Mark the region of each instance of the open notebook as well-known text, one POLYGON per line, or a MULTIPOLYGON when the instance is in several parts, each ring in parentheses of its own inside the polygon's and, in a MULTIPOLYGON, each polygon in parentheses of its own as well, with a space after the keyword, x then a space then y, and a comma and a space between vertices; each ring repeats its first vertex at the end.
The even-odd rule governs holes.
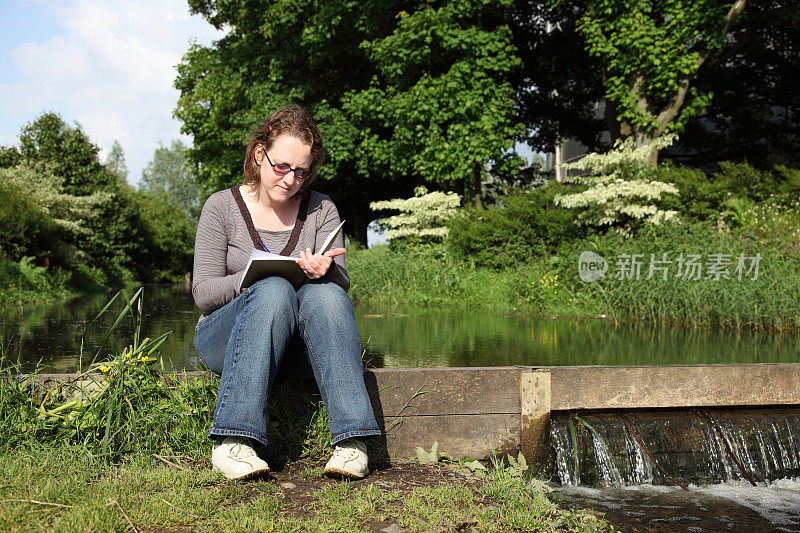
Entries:
MULTIPOLYGON (((290 257, 254 249, 251 255, 239 286, 239 292, 252 285, 263 278, 271 276, 279 276, 287 279, 297 290, 308 278, 297 263, 297 258, 290 257)), ((328 236, 317 253, 322 254, 330 249, 334 240, 343 227, 343 220, 328 236)))

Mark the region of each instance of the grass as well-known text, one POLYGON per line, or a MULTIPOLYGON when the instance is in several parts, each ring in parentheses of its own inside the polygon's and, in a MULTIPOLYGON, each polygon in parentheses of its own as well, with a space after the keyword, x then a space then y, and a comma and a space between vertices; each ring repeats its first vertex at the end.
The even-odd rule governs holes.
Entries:
POLYGON ((496 471, 476 483, 467 485, 444 481, 433 486, 388 488, 362 482, 319 482, 322 486, 299 494, 268 479, 246 483, 228 482, 212 472, 206 462, 172 458, 180 469, 141 454, 132 455, 116 465, 110 465, 76 447, 31 446, 0 454, 1 497, 0 530, 113 531, 136 529, 189 529, 201 531, 361 531, 377 524, 395 523, 412 531, 451 530, 475 527, 481 531, 519 530, 524 531, 614 531, 611 527, 592 514, 562 510, 552 503, 535 483, 496 471))
POLYGON ((357 301, 391 309, 405 305, 438 308, 465 309, 484 308, 506 313, 552 316, 601 316, 620 321, 647 321, 659 324, 737 330, 800 333, 800 239, 797 228, 800 223, 800 210, 753 215, 753 224, 730 231, 720 230, 708 222, 652 228, 633 239, 610 234, 564 244, 557 255, 539 257, 497 271, 455 259, 445 245, 431 245, 399 250, 386 246, 348 252, 348 268, 352 281, 351 297, 357 301), (729 256, 728 278, 715 279, 702 269, 700 279, 676 278, 678 254, 699 254, 706 269, 712 253, 729 256), (601 280, 586 284, 578 277, 578 257, 583 250, 595 252, 607 260, 609 269, 601 280), (617 277, 619 258, 639 254, 643 264, 638 279, 617 277), (744 275, 740 280, 735 273, 736 261, 740 253, 749 258, 761 255, 758 275, 744 275), (671 270, 664 281, 657 273, 647 280, 651 254, 660 259, 667 252, 671 270))
POLYGON ((534 312, 544 309, 571 309, 575 311, 592 312, 597 310, 595 304, 588 309, 570 301, 573 296, 554 280, 549 282, 558 270, 548 259, 497 271, 455 259, 443 245, 430 245, 399 251, 386 246, 348 251, 347 264, 352 284, 350 295, 354 302, 367 303, 391 308, 406 305, 423 307, 468 309, 485 308, 501 311, 534 312))

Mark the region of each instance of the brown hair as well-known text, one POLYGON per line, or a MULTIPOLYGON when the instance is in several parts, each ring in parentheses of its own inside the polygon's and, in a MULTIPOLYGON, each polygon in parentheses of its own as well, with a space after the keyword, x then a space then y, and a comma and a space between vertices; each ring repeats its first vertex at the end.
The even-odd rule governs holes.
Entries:
POLYGON ((259 122, 248 144, 244 163, 245 185, 257 185, 260 181, 259 169, 255 161, 255 154, 258 147, 262 145, 268 150, 279 136, 286 134, 296 137, 311 147, 312 162, 309 170, 309 174, 303 183, 301 191, 309 187, 316 177, 316 172, 323 159, 323 145, 321 135, 310 113, 302 107, 296 104, 292 104, 281 108, 272 113, 266 121, 259 122))

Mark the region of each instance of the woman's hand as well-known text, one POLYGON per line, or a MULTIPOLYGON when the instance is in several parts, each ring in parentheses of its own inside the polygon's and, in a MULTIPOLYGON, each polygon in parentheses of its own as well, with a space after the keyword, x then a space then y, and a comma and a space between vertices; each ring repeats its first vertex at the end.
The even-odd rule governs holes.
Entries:
POLYGON ((305 250, 300 252, 300 258, 296 261, 309 279, 318 279, 325 275, 330 268, 334 257, 346 252, 344 248, 336 248, 328 251, 323 254, 312 254, 310 247, 305 250))

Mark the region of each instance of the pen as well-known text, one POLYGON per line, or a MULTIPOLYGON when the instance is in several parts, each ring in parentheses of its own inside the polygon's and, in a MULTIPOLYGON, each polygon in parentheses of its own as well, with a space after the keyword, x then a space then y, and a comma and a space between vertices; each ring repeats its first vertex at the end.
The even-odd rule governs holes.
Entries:
POLYGON ((259 242, 259 244, 263 250, 264 251, 268 253, 269 253, 269 250, 264 246, 263 242, 259 242))

